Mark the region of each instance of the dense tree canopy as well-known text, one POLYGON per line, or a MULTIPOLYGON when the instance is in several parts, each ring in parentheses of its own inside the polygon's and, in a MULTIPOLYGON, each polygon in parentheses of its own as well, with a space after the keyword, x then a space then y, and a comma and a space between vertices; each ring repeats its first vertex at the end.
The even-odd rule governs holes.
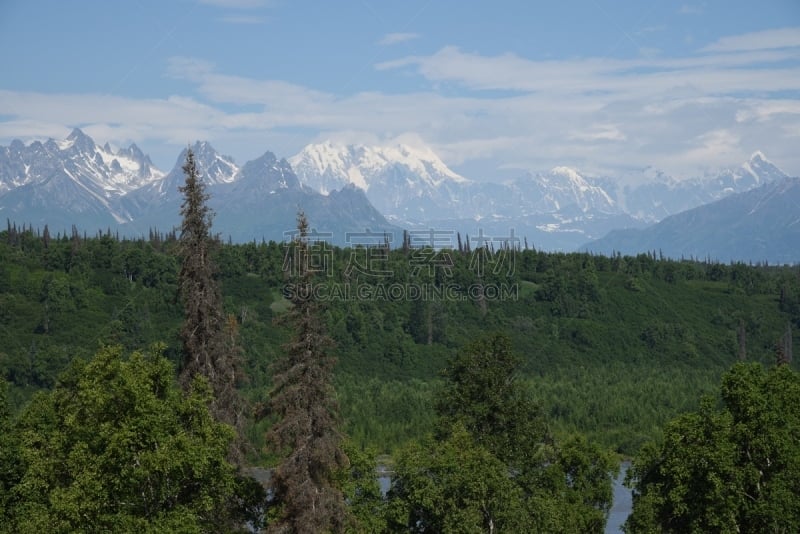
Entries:
POLYGON ((608 454, 578 438, 571 439, 560 447, 550 435, 547 421, 527 390, 515 380, 521 360, 512 353, 507 337, 496 335, 475 342, 450 361, 444 373, 446 381, 437 403, 440 417, 437 435, 421 445, 413 445, 400 455, 391 491, 390 524, 399 531, 440 532, 603 532, 611 502, 611 476, 616 470, 614 461, 608 454))
MULTIPOLYGON (((772 436, 774 413, 748 431, 754 468, 742 469, 741 453, 733 465, 710 444, 730 433, 729 450, 738 451, 734 409, 698 408, 700 393, 710 392, 739 353, 748 361, 774 363, 776 342, 800 325, 800 271, 793 267, 659 260, 653 253, 632 257, 516 251, 515 270, 497 275, 489 268, 477 279, 469 249, 452 251, 452 273, 414 267, 421 256, 435 258, 434 252, 410 247, 369 256, 380 277, 360 276, 348 267, 364 257, 364 249, 313 249, 331 270, 323 281, 330 292, 365 286, 368 297, 332 299, 309 315, 309 329, 322 326, 336 342, 319 362, 338 361, 333 380, 306 397, 339 400, 345 433, 351 435, 350 466, 328 470, 332 494, 341 489, 349 510, 362 520, 361 527, 342 522, 345 529, 380 531, 385 522, 406 531, 412 515, 440 528, 467 520, 476 529, 514 530, 519 524, 540 531, 595 531, 601 528, 608 502, 607 458, 594 443, 632 454, 647 440, 661 437, 664 421, 690 410, 684 434, 676 434, 674 448, 693 438, 693 450, 674 460, 696 475, 708 474, 709 486, 675 502, 717 502, 718 474, 747 473, 740 486, 751 498, 747 511, 757 518, 788 516, 791 469, 771 470, 782 450, 765 448, 758 437, 772 436), (388 513, 369 482, 374 453, 363 454, 370 445, 396 459, 399 478, 388 513), (427 300, 392 296, 386 287, 466 288, 480 284, 479 301, 462 289, 427 300), (510 341, 489 337, 470 347, 469 342, 486 330, 504 332, 510 341), (517 290, 497 300, 490 293, 504 284, 517 290)), ((49 435, 59 417, 35 392, 63 388, 79 381, 74 368, 65 379, 57 376, 77 358, 89 359, 99 345, 121 344, 125 355, 159 341, 166 342, 165 356, 179 369, 185 358, 180 332, 186 318, 184 302, 177 298, 183 261, 179 235, 151 230, 149 238, 121 240, 104 230, 91 237, 75 229, 66 234, 50 227, 47 241, 32 228, 11 229, 0 233, 0 372, 8 382, 9 413, 0 415, 0 506, 18 522, 25 475, 25 499, 41 507, 51 483, 44 468, 40 480, 29 470, 22 428, 49 435)), ((219 287, 223 344, 242 351, 248 382, 236 384, 250 400, 263 402, 266 390, 282 391, 288 401, 297 391, 281 381, 304 367, 275 365, 287 341, 299 348, 297 323, 272 320, 300 309, 281 292, 287 247, 277 242, 211 245, 206 252, 220 268, 209 275, 219 287)), ((265 436, 281 412, 275 408, 270 417, 249 423, 246 436, 258 452, 265 451, 265 436)), ((254 464, 272 466, 292 449, 291 443, 247 459, 254 464)), ((239 484, 224 510, 238 510, 243 498, 239 484)), ((313 409, 332 415, 334 406, 325 399, 313 409)), ((656 501, 642 493, 643 510, 656 501)), ((212 400, 205 390, 192 397, 212 400)), ((52 495, 77 495, 60 488, 52 495)), ((757 409, 748 404, 739 411, 750 413, 757 409)), ((121 469, 130 458, 120 455, 121 469)))
POLYGON ((723 379, 721 389, 722 406, 718 408, 710 397, 705 400, 699 411, 680 416, 666 425, 663 442, 645 447, 629 472, 629 483, 634 489, 634 510, 626 525, 627 532, 800 532, 800 416, 800 375, 785 365, 765 370, 760 364, 735 364, 723 379))
MULTIPOLYGON (((484 274, 483 285, 516 284, 519 292, 505 299, 485 301, 485 313, 475 300, 456 298, 423 303, 403 298, 330 299, 322 317, 336 343, 337 371, 335 382, 346 430, 358 443, 388 452, 428 431, 435 418, 433 394, 439 372, 450 356, 483 331, 494 329, 508 334, 515 352, 523 358, 518 381, 531 387, 557 433, 584 433, 590 440, 629 455, 661 432, 662 424, 680 412, 697 409, 700 394, 711 393, 738 352, 737 331, 745 332, 747 361, 775 362, 774 346, 791 320, 795 337, 800 330, 800 279, 798 268, 659 260, 651 254, 608 257, 523 250, 516 252, 514 276, 497 277, 488 269, 484 274), (434 334, 429 345, 427 331, 432 323, 434 334)), ((87 238, 83 232, 65 233, 50 227, 51 241, 46 249, 35 229, 0 232, 0 371, 10 383, 9 400, 16 411, 36 389, 49 388, 74 356, 90 357, 99 343, 120 343, 130 352, 158 341, 167 344, 166 355, 180 369, 184 352, 179 334, 184 320, 183 303, 175 299, 181 265, 176 234, 151 230, 148 239, 119 240, 105 230, 87 238)), ((247 381, 239 385, 244 396, 257 403, 271 384, 271 365, 289 336, 287 325, 271 321, 289 308, 280 291, 285 250, 281 243, 253 242, 212 247, 211 254, 220 271, 214 276, 223 291, 224 324, 238 327, 247 381)), ((357 283, 411 285, 421 283, 409 265, 419 254, 399 249, 375 260, 375 268, 392 274, 378 280, 362 278, 357 283)), ((329 287, 342 286, 347 265, 362 252, 335 247, 325 252, 332 276, 324 280, 329 287)), ((469 266, 472 256, 453 251, 452 281, 466 288, 475 280, 469 266)), ((258 450, 263 449, 264 424, 246 434, 258 450)), ((426 283, 437 283, 423 268, 426 283)))
POLYGON ((214 421, 207 408, 210 392, 203 379, 198 377, 190 395, 184 396, 176 385, 174 367, 162 357, 158 349, 124 358, 119 348, 102 348, 90 362, 76 360, 51 392, 38 394, 9 431, 3 433, 3 452, 0 465, 5 513, 2 530, 17 532, 135 531, 160 532, 207 532, 231 529, 246 518, 238 516, 237 492, 247 487, 236 479, 234 467, 224 459, 234 435, 232 428, 214 421), (13 460, 6 454, 9 449, 15 452, 13 460))

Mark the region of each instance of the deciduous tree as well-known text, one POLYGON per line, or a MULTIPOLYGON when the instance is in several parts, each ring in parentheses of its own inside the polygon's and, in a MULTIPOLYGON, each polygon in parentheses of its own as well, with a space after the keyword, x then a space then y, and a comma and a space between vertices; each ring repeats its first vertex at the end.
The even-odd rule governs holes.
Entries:
POLYGON ((699 411, 682 415, 667 424, 662 442, 649 444, 634 461, 627 483, 634 488, 634 509, 626 524, 626 532, 800 532, 800 439, 800 375, 785 364, 767 371, 758 363, 737 363, 723 378, 721 392, 723 406, 719 409, 713 399, 705 398, 699 411))
POLYGON ((189 532, 229 530, 247 518, 236 517, 230 503, 241 502, 235 497, 238 490, 234 467, 225 458, 234 434, 230 427, 213 420, 207 407, 211 392, 202 377, 197 377, 191 393, 185 397, 175 383, 173 366, 156 350, 146 353, 136 352, 126 360, 118 348, 104 348, 88 363, 76 360, 51 392, 38 394, 13 427, 20 477, 7 493, 8 518, 4 526, 14 532, 155 532, 189 532))

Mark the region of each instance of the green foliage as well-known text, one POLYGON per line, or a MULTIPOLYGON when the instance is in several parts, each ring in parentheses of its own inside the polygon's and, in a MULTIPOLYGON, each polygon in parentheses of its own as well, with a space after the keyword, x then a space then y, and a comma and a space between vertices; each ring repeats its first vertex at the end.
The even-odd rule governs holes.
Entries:
POLYGON ((536 454, 535 448, 540 442, 549 440, 547 425, 539 406, 533 402, 530 393, 516 381, 521 359, 512 352, 509 339, 501 334, 479 339, 453 358, 443 372, 445 384, 437 404, 438 412, 447 432, 452 424, 461 423, 472 436, 490 452, 515 468, 521 468, 530 457, 536 454))
POLYGON ((532 532, 534 523, 526 512, 522 489, 509 478, 507 466, 474 440, 472 435, 461 424, 457 424, 445 440, 430 440, 420 445, 412 444, 398 456, 388 512, 390 529, 399 532, 483 532, 495 530, 502 532, 532 532))
POLYGON ((345 532, 384 532, 386 528, 386 510, 387 502, 382 496, 376 474, 376 455, 374 449, 362 450, 357 447, 350 441, 344 441, 343 449, 349 460, 349 466, 340 470, 336 474, 336 481, 345 496, 350 516, 350 520, 345 528, 345 532))
POLYGON ((234 516, 237 488, 243 488, 225 457, 234 433, 231 428, 214 421, 209 413, 210 389, 199 379, 190 395, 184 397, 176 386, 174 368, 161 355, 159 347, 148 353, 137 352, 124 360, 120 348, 103 348, 88 364, 76 359, 51 392, 37 395, 15 424, 12 432, 18 452, 19 475, 13 486, 2 493, 7 503, 5 530, 19 532, 129 531, 194 532, 227 530, 245 519, 234 516))
POLYGON ((380 447, 379 452, 389 454, 398 446, 419 437, 420 431, 433 428, 436 422, 436 416, 434 408, 434 396, 439 382, 416 379, 404 380, 386 380, 373 377, 366 378, 362 376, 340 375, 335 382, 344 424, 345 433, 353 443, 360 447, 380 447))
MULTIPOLYGON (((774 346, 790 321, 800 331, 800 271, 796 268, 658 260, 653 253, 630 257, 548 253, 528 250, 515 252, 514 273, 485 271, 481 284, 517 284, 518 292, 500 300, 475 300, 464 291, 424 302, 378 294, 375 298, 330 299, 323 318, 336 345, 332 352, 337 359, 337 388, 347 433, 361 446, 372 446, 389 453, 428 432, 435 416, 430 395, 446 362, 481 332, 500 331, 510 336, 512 349, 523 358, 518 380, 532 388, 556 435, 582 433, 601 445, 632 455, 643 442, 659 436, 665 422, 683 411, 698 409, 697 398, 713 390, 725 370, 738 356, 737 330, 742 322, 746 333, 747 361, 775 362, 774 346)), ((102 343, 121 344, 128 352, 163 340, 166 357, 180 367, 183 308, 177 297, 179 265, 176 236, 151 231, 149 238, 119 241, 104 233, 90 238, 52 233, 47 249, 35 232, 22 231, 11 241, 0 231, 0 372, 10 383, 8 398, 13 412, 19 410, 36 390, 51 387, 73 357, 89 358, 102 343)), ((222 286, 224 316, 237 319, 246 382, 238 384, 244 397, 257 404, 271 385, 270 367, 288 338, 287 328, 272 319, 286 314, 290 303, 282 297, 285 246, 277 242, 222 245, 212 253, 219 270, 213 277, 222 286)), ((458 283, 464 289, 477 282, 471 255, 452 251, 452 279, 424 269, 414 276, 415 251, 391 250, 374 267, 392 274, 382 277, 344 276, 355 250, 332 248, 327 259, 331 276, 322 279, 330 288, 350 285, 353 298, 356 284, 372 289, 380 286, 458 283)), ((263 450, 263 422, 245 431, 257 450, 263 450)))
POLYGON ((437 403, 440 418, 437 435, 420 446, 412 445, 399 456, 390 494, 389 521, 395 530, 451 532, 461 531, 602 532, 611 503, 611 476, 615 471, 615 462, 609 454, 579 438, 571 438, 560 447, 551 437, 544 416, 523 385, 515 380, 520 360, 511 352, 509 340, 500 334, 475 341, 450 361, 444 373, 445 383, 437 403))
POLYGON ((13 422, 8 405, 7 394, 8 386, 5 380, 0 376, 0 530, 3 525, 10 524, 11 516, 11 507, 13 503, 12 488, 18 483, 22 476, 22 470, 19 460, 19 438, 13 431, 13 422))
POLYGON ((722 408, 717 408, 712 398, 706 398, 697 412, 684 414, 670 422, 664 430, 664 440, 644 447, 629 472, 628 484, 634 488, 634 510, 626 525, 627 532, 711 532, 797 532, 800 528, 800 504, 796 498, 800 490, 800 413, 797 409, 800 398, 800 375, 784 365, 767 371, 759 364, 737 364, 723 377, 721 391, 722 408))

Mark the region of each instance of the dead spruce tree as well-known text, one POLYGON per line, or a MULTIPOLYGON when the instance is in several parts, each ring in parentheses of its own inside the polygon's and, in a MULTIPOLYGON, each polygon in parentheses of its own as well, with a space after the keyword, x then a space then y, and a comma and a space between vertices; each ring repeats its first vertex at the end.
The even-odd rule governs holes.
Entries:
POLYGON ((334 360, 329 351, 333 343, 324 328, 319 303, 314 299, 312 290, 314 273, 309 267, 310 254, 308 238, 308 221, 301 212, 298 217, 298 233, 289 246, 284 267, 287 277, 287 292, 292 305, 284 319, 293 332, 291 341, 284 346, 284 355, 273 365, 273 387, 270 393, 270 411, 277 420, 266 436, 276 452, 284 458, 273 473, 272 484, 274 495, 272 519, 269 532, 313 533, 343 530, 347 515, 344 497, 333 481, 335 471, 348 465, 348 460, 341 448, 342 437, 338 430, 338 408, 332 384, 334 360))
MULTIPOLYGON (((182 223, 179 241, 179 255, 182 263, 179 278, 179 291, 184 307, 184 320, 181 332, 183 358, 180 382, 185 391, 189 389, 195 376, 199 374, 206 378, 212 389, 214 397, 210 408, 213 415, 218 421, 232 425, 240 437, 243 423, 243 403, 236 388, 237 382, 240 377, 240 347, 229 339, 236 333, 231 331, 225 320, 220 289, 214 277, 216 269, 211 257, 212 248, 219 243, 211 234, 212 211, 207 204, 209 198, 197 168, 193 152, 189 148, 183 168, 186 183, 178 189, 185 196, 181 208, 182 223)), ((240 462, 242 441, 239 437, 231 453, 232 460, 240 462)))

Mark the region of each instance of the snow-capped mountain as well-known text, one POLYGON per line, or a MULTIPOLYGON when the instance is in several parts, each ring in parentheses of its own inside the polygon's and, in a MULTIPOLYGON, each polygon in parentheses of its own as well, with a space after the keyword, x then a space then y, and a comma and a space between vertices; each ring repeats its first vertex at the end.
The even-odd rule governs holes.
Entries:
POLYGON ((7 147, 0 147, 0 216, 38 224, 48 222, 68 225, 90 221, 101 224, 120 223, 132 219, 119 200, 129 192, 162 179, 164 175, 135 144, 115 151, 108 144, 98 147, 91 138, 77 128, 63 141, 50 139, 43 143, 38 141, 27 145, 16 139, 7 147))
MULTIPOLYGON (((280 239, 293 227, 296 210, 303 209, 318 228, 343 232, 393 228, 383 216, 407 228, 457 230, 471 235, 488 230, 491 234, 524 236, 538 248, 572 250, 615 229, 641 228, 671 215, 733 195, 784 180, 787 176, 759 151, 739 167, 687 180, 677 180, 651 169, 643 171, 639 185, 623 187, 612 177, 595 177, 562 165, 545 172, 525 172, 515 179, 502 183, 467 179, 447 167, 431 149, 403 145, 376 147, 327 143, 309 145, 287 162, 269 152, 239 167, 231 157, 219 154, 207 141, 191 145, 201 176, 207 185, 219 224, 214 230, 239 240, 280 239)), ((51 226, 51 231, 66 230, 73 224, 89 230, 119 226, 125 234, 146 234, 149 228, 169 229, 178 224, 186 149, 179 155, 172 170, 165 176, 136 145, 119 149, 99 145, 77 128, 64 140, 26 143, 16 140, 0 150, 0 216, 21 223, 51 226)))
POLYGON ((466 179, 450 169, 429 149, 403 146, 373 147, 327 143, 307 146, 289 160, 304 185, 324 194, 347 183, 363 190, 371 202, 390 218, 412 227, 431 227, 457 229, 473 233, 493 227, 495 232, 512 229, 519 235, 525 234, 539 246, 568 250, 617 228, 640 228, 676 213, 785 178, 784 174, 759 151, 739 167, 687 180, 678 180, 651 169, 643 172, 638 185, 623 187, 615 178, 588 176, 573 168, 559 165, 547 172, 527 172, 515 179, 501 183, 466 179))
POLYGON ((727 169, 700 177, 679 181, 662 173, 656 173, 653 179, 635 187, 626 187, 622 194, 625 211, 640 219, 652 222, 656 222, 666 217, 725 197, 731 194, 744 192, 764 184, 784 179, 789 177, 765 157, 762 152, 756 151, 749 159, 737 168, 727 169))
POLYGON ((74 129, 64 141, 49 140, 44 143, 34 142, 27 146, 18 140, 14 140, 9 147, 0 147, 0 192, 10 190, 27 184, 40 182, 51 176, 55 172, 63 172, 90 189, 104 192, 102 196, 109 198, 115 195, 121 195, 163 177, 163 173, 153 166, 152 162, 135 144, 115 151, 107 143, 102 147, 98 147, 91 138, 78 129, 74 129))
MULTIPOLYGON (((0 216, 19 223, 43 227, 48 224, 52 233, 66 232, 74 225, 91 232, 115 227, 124 235, 146 235, 150 229, 169 230, 179 224, 182 198, 179 188, 186 180, 182 169, 188 148, 181 152, 172 170, 167 175, 154 167, 150 159, 135 145, 115 150, 107 144, 100 147, 87 135, 76 128, 67 139, 25 144, 15 139, 8 147, 0 147, 0 216)), ((305 211, 313 227, 332 233, 331 238, 343 244, 346 232, 362 232, 366 230, 399 232, 369 202, 361 191, 352 187, 322 195, 302 187, 287 160, 279 160, 270 152, 239 167, 231 157, 219 154, 208 142, 197 142, 190 147, 194 154, 197 167, 211 197, 209 203, 216 213, 215 231, 240 241, 265 238, 279 240, 295 226, 297 210, 305 211)))
MULTIPOLYGON (((171 171, 161 179, 152 181, 131 192, 121 199, 121 203, 126 211, 131 214, 131 220, 150 215, 156 219, 161 218, 155 211, 167 205, 179 205, 182 196, 178 188, 186 181, 182 168, 185 162, 188 149, 183 149, 179 155, 171 171)), ((239 169, 232 157, 219 154, 208 142, 197 141, 190 147, 195 156, 195 161, 204 182, 209 186, 230 183, 234 181, 239 169)))
POLYGON ((327 142, 307 145, 302 151, 288 159, 303 184, 324 195, 351 184, 366 192, 367 198, 383 213, 391 218, 403 221, 428 219, 442 214, 443 209, 448 215, 462 210, 467 199, 464 186, 470 182, 451 170, 428 148, 419 148, 401 144, 387 147, 370 147, 362 145, 344 145, 327 142))
MULTIPOLYGON (((362 232, 366 230, 398 232, 369 202, 363 192, 351 186, 323 195, 303 187, 286 159, 279 159, 270 151, 240 167, 229 157, 219 155, 209 143, 195 143, 192 147, 198 172, 207 185, 210 206, 215 213, 214 231, 238 241, 250 241, 254 239, 282 240, 295 228, 297 212, 302 209, 307 215, 312 228, 330 234, 330 240, 343 245, 347 232, 362 232)), ((184 149, 174 167, 162 182, 152 184, 131 193, 126 201, 141 208, 138 217, 126 226, 134 233, 145 234, 150 227, 173 228, 180 223, 180 207, 183 198, 177 189, 185 180, 182 168, 187 154, 184 149)))
POLYGON ((771 263, 800 263, 800 250, 797 246, 800 241, 800 178, 775 178, 765 182, 763 173, 755 172, 749 177, 740 173, 739 179, 758 179, 761 185, 744 192, 730 194, 719 200, 668 217, 654 225, 638 230, 614 230, 604 237, 585 245, 586 250, 607 254, 614 253, 635 254, 659 249, 664 255, 675 258, 690 257, 701 259, 709 258, 716 261, 767 261, 771 263))
POLYGON ((605 213, 609 214, 621 212, 616 200, 593 179, 582 175, 577 170, 563 166, 557 166, 547 173, 527 173, 509 184, 521 211, 526 215, 546 213, 554 213, 566 210, 581 213, 605 213))

